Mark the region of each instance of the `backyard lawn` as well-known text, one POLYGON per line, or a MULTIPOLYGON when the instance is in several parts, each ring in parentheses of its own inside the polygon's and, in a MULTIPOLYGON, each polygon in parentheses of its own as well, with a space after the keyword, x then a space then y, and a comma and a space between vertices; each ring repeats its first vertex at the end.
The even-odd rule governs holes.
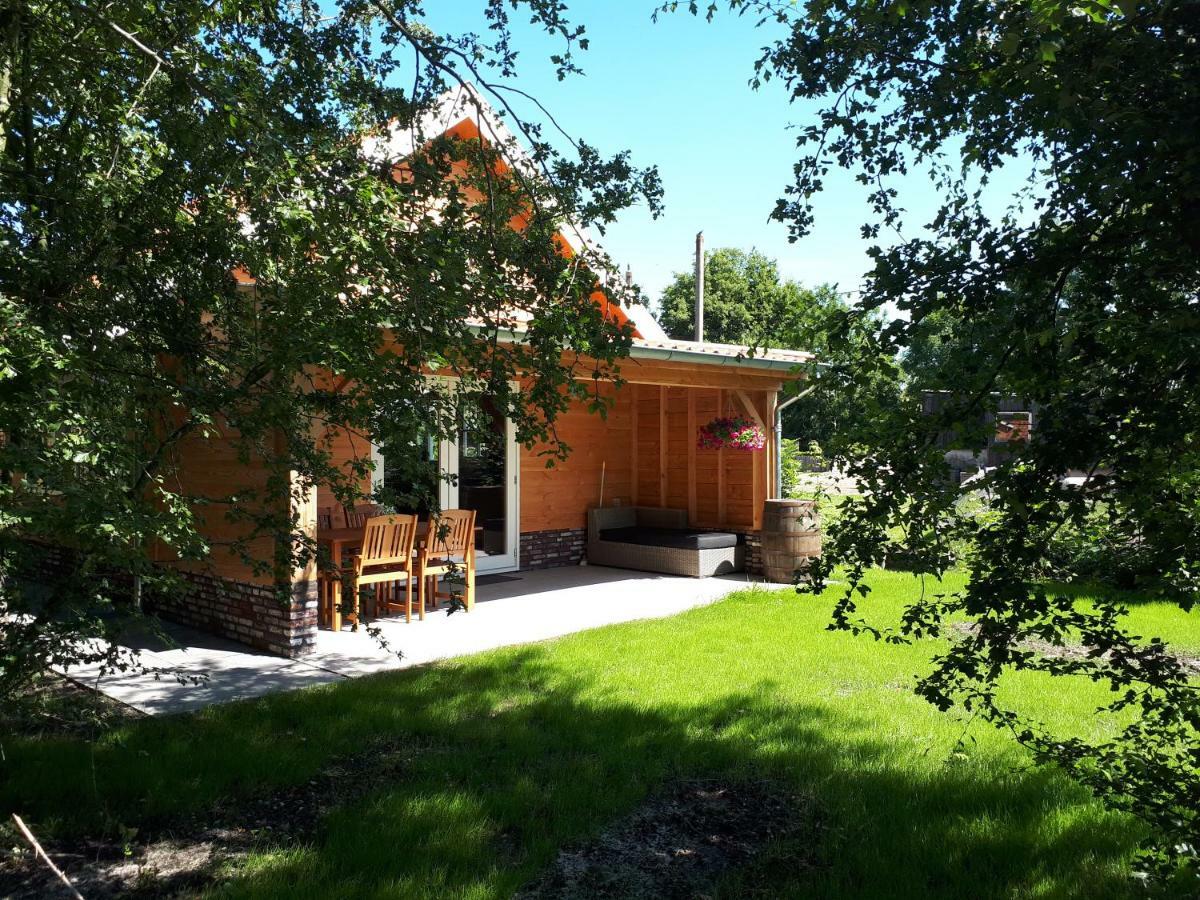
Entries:
MULTIPOLYGON (((1138 831, 1129 819, 1106 812, 1062 776, 1029 767, 1027 758, 1008 738, 960 716, 939 714, 911 693, 911 682, 938 644, 898 648, 825 631, 830 602, 781 592, 749 591, 671 619, 609 627, 550 642, 173 717, 119 725, 95 740, 2 738, 2 811, 17 811, 53 846, 84 835, 121 834, 132 843, 269 796, 300 817, 313 791, 341 799, 306 826, 257 830, 248 855, 226 865, 206 889, 223 896, 505 897, 533 881, 565 849, 582 847, 671 785, 695 780, 781 786, 792 800, 793 817, 748 865, 721 875, 717 896, 920 897, 1098 897, 1135 895, 1128 864, 1138 831)), ((1084 683, 1064 687, 1032 676, 1006 686, 1061 730, 1091 733, 1103 689, 1084 683)), ((872 604, 893 611, 916 581, 902 573, 877 572, 872 604)), ((1135 613, 1148 622, 1176 622, 1172 616, 1144 604, 1135 613)), ((1184 644, 1200 645, 1185 629, 1184 644)))

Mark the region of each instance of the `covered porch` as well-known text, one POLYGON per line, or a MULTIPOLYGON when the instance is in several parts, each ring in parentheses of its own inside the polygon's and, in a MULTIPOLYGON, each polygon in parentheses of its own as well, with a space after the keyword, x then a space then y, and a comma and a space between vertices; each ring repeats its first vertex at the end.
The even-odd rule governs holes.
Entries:
MULTIPOLYGON (((774 426, 781 391, 788 382, 804 378, 798 368, 810 355, 792 351, 752 351, 748 348, 680 341, 636 339, 616 381, 598 381, 593 388, 609 401, 604 417, 575 400, 555 421, 556 436, 571 449, 567 458, 548 468, 545 446, 519 446, 512 422, 494 409, 480 429, 426 444, 427 458, 453 477, 440 484, 440 508, 476 511, 478 576, 522 574, 562 567, 573 570, 586 560, 588 511, 600 507, 665 507, 685 514, 688 528, 733 533, 744 548, 745 576, 761 578, 760 539, 764 501, 776 495, 775 474, 778 449, 774 426), (718 417, 738 417, 757 423, 768 439, 762 450, 711 449, 697 445, 697 429, 718 417)), ((301 660, 330 646, 318 624, 320 574, 315 562, 294 570, 266 572, 252 567, 235 550, 252 550, 259 559, 270 559, 280 551, 266 536, 247 544, 246 525, 230 520, 223 505, 197 509, 202 531, 213 540, 214 552, 203 564, 181 564, 192 590, 156 602, 161 616, 282 656, 301 660)), ((258 459, 243 460, 223 433, 192 436, 180 446, 180 465, 189 489, 205 497, 265 491, 267 469, 258 459)), ((336 463, 362 474, 361 494, 368 498, 389 472, 387 449, 374 445, 370 436, 332 424, 313 431, 336 463)), ((311 539, 319 542, 335 528, 321 528, 322 509, 338 518, 337 500, 326 486, 314 485, 283 498, 311 539)), ((434 622, 413 623, 406 648, 435 647, 434 622)), ((460 617, 483 617, 481 607, 509 582, 481 583, 476 610, 460 617)), ((532 629, 552 619, 529 614, 532 629)), ((575 604, 574 594, 557 594, 558 603, 575 604)), ((652 578, 630 571, 628 578, 652 578)))
MULTIPOLYGON (((761 530, 764 500, 778 496, 776 477, 779 449, 775 424, 780 392, 788 382, 805 377, 797 369, 810 355, 792 351, 762 351, 755 357, 747 348, 694 342, 638 339, 620 369, 620 381, 598 381, 593 390, 608 404, 605 416, 598 415, 583 402, 573 401, 554 423, 557 439, 571 449, 568 456, 547 466, 549 447, 518 445, 511 423, 493 409, 481 417, 485 427, 465 430, 455 439, 412 443, 406 453, 416 453, 448 477, 439 490, 441 508, 475 510, 479 573, 498 573, 576 565, 584 559, 588 511, 600 507, 656 507, 684 511, 689 528, 735 532, 748 544, 747 572, 758 573, 757 534, 761 530), (718 418, 738 418, 758 426, 767 438, 761 450, 712 449, 698 444, 698 430, 718 418)), ((363 495, 392 486, 391 450, 374 445, 369 436, 331 427, 318 437, 345 471, 360 471, 368 460, 374 475, 362 481, 363 495)), ((333 493, 321 486, 311 493, 309 515, 313 537, 322 540, 317 513, 336 508, 333 493)), ((403 494, 411 486, 401 478, 395 487, 403 494)), ((297 573, 298 581, 312 573, 297 573)))
MULTIPOLYGON (((480 577, 477 604, 472 612, 448 615, 444 607, 432 613, 420 627, 406 626, 402 617, 375 620, 388 650, 364 631, 318 632, 312 651, 300 659, 283 658, 182 625, 166 624, 173 646, 152 638, 131 638, 125 643, 141 652, 145 665, 189 677, 200 676, 200 683, 182 683, 170 674, 114 674, 101 676, 95 666, 76 666, 64 672, 69 678, 149 715, 193 711, 205 706, 342 681, 347 678, 412 667, 502 647, 541 641, 611 624, 669 616, 714 602, 733 592, 756 586, 746 574, 697 579, 594 566, 576 566, 480 577)), ((780 585, 756 585, 772 589, 788 589, 780 585)))

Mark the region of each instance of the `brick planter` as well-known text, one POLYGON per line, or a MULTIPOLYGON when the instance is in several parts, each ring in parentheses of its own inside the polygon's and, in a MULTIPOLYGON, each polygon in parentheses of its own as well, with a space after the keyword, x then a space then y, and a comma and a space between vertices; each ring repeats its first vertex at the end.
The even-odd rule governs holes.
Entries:
MULTIPOLYGON (((177 572, 184 585, 179 592, 169 595, 147 593, 144 600, 146 610, 167 619, 236 641, 260 650, 287 657, 296 657, 313 650, 317 627, 317 587, 315 582, 302 582, 293 586, 292 595, 287 601, 281 601, 272 585, 251 584, 199 573, 177 572)), ((34 583, 51 584, 64 576, 75 564, 74 552, 66 548, 30 542, 26 546, 28 553, 19 563, 18 577, 34 583)), ((132 582, 127 575, 109 573, 106 577, 132 596, 132 582)))

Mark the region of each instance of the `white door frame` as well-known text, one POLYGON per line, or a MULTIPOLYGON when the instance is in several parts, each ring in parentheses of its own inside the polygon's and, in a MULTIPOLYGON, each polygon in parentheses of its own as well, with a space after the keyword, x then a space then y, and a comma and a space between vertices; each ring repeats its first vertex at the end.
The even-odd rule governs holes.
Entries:
MULTIPOLYGON (((519 569, 520 509, 519 505, 520 449, 516 439, 515 422, 505 417, 505 493, 506 529, 505 540, 508 552, 496 555, 480 555, 477 549, 477 572, 507 572, 519 569)), ((457 508, 459 501, 458 469, 459 449, 457 440, 443 439, 438 444, 439 466, 443 474, 453 477, 439 479, 439 504, 442 509, 457 508)), ((381 448, 372 441, 370 448, 370 455, 374 470, 372 476, 372 488, 377 490, 383 480, 384 466, 381 448)))
MULTIPOLYGON (((477 548, 476 565, 478 572, 503 572, 514 571, 519 568, 519 477, 520 463, 515 424, 505 417, 505 542, 508 550, 505 554, 489 555, 480 555, 477 548)), ((453 476, 457 482, 459 449, 457 440, 442 440, 439 451, 444 473, 453 476)), ((443 508, 457 508, 459 504, 459 484, 443 480, 441 484, 441 502, 443 508)))

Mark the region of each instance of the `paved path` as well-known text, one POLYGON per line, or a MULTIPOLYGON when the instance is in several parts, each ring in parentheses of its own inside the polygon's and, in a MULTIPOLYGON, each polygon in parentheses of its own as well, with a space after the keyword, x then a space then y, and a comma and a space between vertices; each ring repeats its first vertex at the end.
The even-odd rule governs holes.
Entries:
POLYGON ((130 641, 147 665, 207 676, 202 684, 182 684, 170 677, 116 674, 100 677, 97 666, 74 667, 65 674, 145 713, 158 714, 192 711, 208 705, 321 684, 392 669, 404 668, 505 646, 539 641, 609 624, 670 615, 713 602, 752 583, 743 575, 695 579, 593 566, 560 568, 481 578, 478 601, 471 614, 436 612, 407 626, 401 618, 380 621, 381 629, 393 652, 384 651, 365 633, 319 631, 314 652, 294 661, 248 649, 242 645, 181 626, 167 625, 176 646, 170 648, 155 640, 130 641))

